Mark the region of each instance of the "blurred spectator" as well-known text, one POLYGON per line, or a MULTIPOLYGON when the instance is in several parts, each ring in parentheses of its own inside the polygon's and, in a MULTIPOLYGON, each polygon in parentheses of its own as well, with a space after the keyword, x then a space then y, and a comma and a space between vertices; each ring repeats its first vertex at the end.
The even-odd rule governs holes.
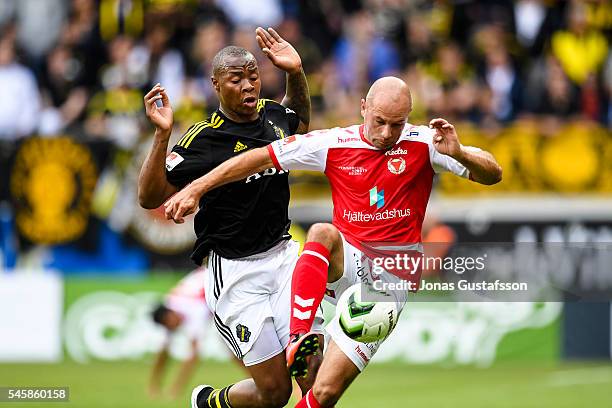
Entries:
POLYGON ((40 98, 36 78, 29 68, 17 62, 15 52, 15 31, 9 27, 0 38, 0 85, 3 95, 0 99, 0 139, 14 140, 32 134, 38 126, 38 117, 40 109, 40 98))
POLYGON ((547 12, 546 6, 542 0, 520 0, 515 2, 514 7, 514 16, 516 23, 516 37, 519 43, 526 49, 534 45, 538 35, 544 24, 547 12))
POLYGON ((427 92, 430 96, 427 101, 430 115, 435 116, 442 116, 450 118, 478 121, 479 118, 475 111, 478 100, 478 90, 474 68, 467 64, 462 51, 456 43, 449 43, 438 48, 435 59, 431 64, 424 67, 424 72, 430 79, 427 92))
POLYGON ((530 76, 527 87, 528 91, 526 100, 530 111, 539 114, 566 118, 579 114, 579 101, 577 88, 572 83, 563 70, 558 60, 552 56, 548 56, 539 64, 535 66, 530 76))
POLYGON ((256 1, 250 0, 216 0, 216 4, 221 8, 228 17, 234 26, 249 28, 253 28, 257 26, 268 27, 275 26, 280 23, 283 17, 281 2, 278 0, 260 0, 256 1))
POLYGON ((61 43, 73 49, 76 57, 84 65, 84 83, 90 87, 95 87, 98 83, 98 75, 100 67, 104 64, 106 51, 99 34, 98 19, 95 0, 72 0, 69 20, 63 30, 60 40, 61 43))
POLYGON ((359 11, 346 19, 343 23, 343 35, 339 40, 335 50, 335 57, 341 86, 346 89, 357 91, 362 91, 366 89, 368 84, 380 77, 398 72, 400 67, 399 55, 392 43, 382 37, 376 32, 372 15, 367 11, 359 11))
POLYGON ((604 122, 608 127, 612 127, 612 51, 609 55, 604 73, 604 85, 605 93, 607 96, 607 108, 606 116, 604 122))
POLYGON ((515 31, 514 10, 513 0, 466 0, 465 1, 455 2, 452 21, 451 38, 459 44, 467 44, 475 29, 482 24, 491 24, 499 26, 505 31, 514 35, 515 31))
POLYGON ((559 31, 553 34, 551 45, 553 53, 560 63, 567 76, 575 83, 581 85, 588 79, 590 74, 595 74, 602 68, 609 50, 609 45, 607 40, 601 32, 595 30, 588 26, 587 19, 587 6, 582 2, 574 1, 568 10, 568 26, 567 30, 559 31))
POLYGON ((143 72, 129 64, 129 57, 133 47, 133 40, 127 37, 117 37, 109 44, 109 64, 102 69, 101 80, 103 88, 93 95, 88 107, 88 115, 86 123, 86 130, 90 135, 111 140, 118 146, 124 149, 132 149, 140 136, 140 124, 142 117, 143 104, 142 100, 143 94, 139 87, 147 83, 147 79, 143 72))
POLYGON ((191 59, 193 66, 192 70, 195 83, 206 105, 215 105, 218 103, 216 94, 212 88, 211 79, 212 74, 211 70, 213 58, 217 52, 228 44, 227 28, 225 24, 218 20, 211 20, 198 26, 193 42, 191 53, 191 59))
POLYGON ((165 24, 157 23, 150 28, 146 34, 143 42, 135 46, 131 51, 128 57, 127 64, 130 70, 137 72, 139 77, 143 79, 145 88, 150 88, 156 83, 163 83, 171 100, 177 101, 181 99, 182 95, 184 78, 185 77, 183 57, 179 51, 171 48, 169 43, 172 35, 171 29, 165 24))
POLYGON ((54 134, 58 133, 81 117, 88 100, 88 91, 84 83, 84 66, 74 55, 72 49, 61 45, 55 48, 48 54, 42 79, 44 104, 45 107, 41 116, 40 133, 45 134, 54 134))
POLYGON ((484 38, 480 41, 484 58, 483 65, 481 68, 480 76, 490 91, 491 101, 491 108, 496 120, 503 122, 508 122, 514 119, 521 108, 522 96, 522 85, 518 72, 505 43, 504 33, 500 31, 498 26, 487 26, 482 28, 478 36, 484 38))
MULTIPOLYGON (((141 34, 144 23, 144 0, 99 0, 99 23, 101 36, 105 41, 109 41, 119 35, 123 34, 135 37, 141 34)), ((154 4, 156 2, 150 1, 154 4)))
POLYGON ((424 15, 420 13, 416 14, 409 14, 407 18, 406 31, 407 45, 403 51, 404 61, 405 64, 414 64, 420 62, 431 62, 433 50, 435 50, 434 37, 433 33, 424 15))
POLYGON ((2 0, 0 7, 0 27, 3 23, 13 19, 17 24, 17 45, 25 52, 27 56, 37 68, 44 58, 46 53, 54 46, 60 35, 62 27, 65 21, 67 12, 67 4, 65 0, 2 0))

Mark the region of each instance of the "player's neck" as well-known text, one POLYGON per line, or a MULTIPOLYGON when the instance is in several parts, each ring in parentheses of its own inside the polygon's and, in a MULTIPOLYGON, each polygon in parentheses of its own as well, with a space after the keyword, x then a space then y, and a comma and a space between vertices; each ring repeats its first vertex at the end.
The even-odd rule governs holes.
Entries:
POLYGON ((230 120, 237 123, 242 123, 253 122, 259 118, 259 113, 260 112, 256 111, 252 114, 248 115, 242 115, 235 112, 227 108, 220 105, 219 110, 222 114, 230 120))

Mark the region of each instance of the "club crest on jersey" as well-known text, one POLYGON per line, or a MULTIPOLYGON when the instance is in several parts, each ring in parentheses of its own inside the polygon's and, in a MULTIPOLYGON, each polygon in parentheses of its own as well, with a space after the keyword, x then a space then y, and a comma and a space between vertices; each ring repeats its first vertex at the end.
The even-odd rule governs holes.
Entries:
POLYGON ((284 139, 285 137, 285 135, 282 129, 275 125, 272 121, 268 120, 268 123, 272 126, 275 133, 277 137, 277 139, 284 139))
POLYGON ((387 164, 388 170, 393 174, 401 174, 406 168, 406 163, 404 159, 405 158, 400 157, 398 158, 390 158, 387 164))
POLYGON ((251 333, 248 328, 248 327, 241 324, 236 325, 236 334, 238 338, 241 342, 248 342, 250 338, 251 333))

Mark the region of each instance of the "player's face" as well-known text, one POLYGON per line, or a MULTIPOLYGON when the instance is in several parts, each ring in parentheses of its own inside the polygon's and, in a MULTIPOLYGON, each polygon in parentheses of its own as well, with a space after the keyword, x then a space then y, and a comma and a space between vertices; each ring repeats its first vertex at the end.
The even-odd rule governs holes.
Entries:
POLYGON ((259 96, 261 84, 257 65, 255 59, 243 61, 234 61, 230 60, 227 68, 222 71, 216 78, 213 78, 213 85, 218 95, 222 108, 225 112, 229 112, 245 119, 252 119, 257 117, 257 103, 259 96))
POLYGON ((168 330, 173 331, 177 329, 180 325, 182 321, 182 320, 181 316, 177 313, 171 310, 165 314, 163 322, 164 325, 168 330))
POLYGON ((380 149, 388 149, 394 146, 400 137, 408 116, 410 109, 402 104, 390 103, 386 101, 383 104, 376 101, 368 103, 362 98, 361 105, 361 113, 364 118, 365 132, 366 138, 376 147, 380 149))

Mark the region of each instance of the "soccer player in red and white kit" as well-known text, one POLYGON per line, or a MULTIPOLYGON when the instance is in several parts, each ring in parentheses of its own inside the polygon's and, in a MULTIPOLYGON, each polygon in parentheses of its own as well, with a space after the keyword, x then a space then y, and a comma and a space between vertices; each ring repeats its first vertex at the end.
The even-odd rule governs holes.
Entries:
MULTIPOLYGON (((397 251, 418 249, 421 238, 421 229, 435 174, 446 171, 482 184, 495 184, 501 180, 501 168, 491 154, 474 147, 462 146, 453 125, 442 119, 433 119, 428 126, 416 126, 406 122, 413 105, 408 85, 398 78, 386 77, 376 81, 360 104, 364 124, 316 131, 279 140, 265 147, 253 150, 227 161, 180 192, 166 203, 166 216, 180 222, 185 214, 195 211, 200 197, 207 191, 273 166, 280 170, 312 170, 324 172, 330 181, 333 204, 333 224, 315 224, 309 231, 304 249, 293 274, 291 334, 298 337, 309 331, 317 308, 325 294, 333 302, 352 284, 380 279, 396 283, 400 278, 392 274, 373 275, 372 271, 364 273, 363 260, 367 258, 368 243, 397 243, 397 251)), ((382 341, 366 344, 353 341, 339 328, 338 319, 333 319, 326 328, 331 339, 313 388, 296 407, 331 407, 368 363, 382 341)), ((394 290, 393 295, 400 311, 408 294, 394 290)))

